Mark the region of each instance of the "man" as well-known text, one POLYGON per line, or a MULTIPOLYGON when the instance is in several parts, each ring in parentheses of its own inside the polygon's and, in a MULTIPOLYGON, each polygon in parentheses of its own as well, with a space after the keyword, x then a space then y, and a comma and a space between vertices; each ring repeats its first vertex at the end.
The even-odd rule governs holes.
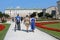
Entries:
POLYGON ((19 31, 20 30, 21 30, 20 24, 21 18, 18 13, 16 17, 15 16, 15 21, 19 31))

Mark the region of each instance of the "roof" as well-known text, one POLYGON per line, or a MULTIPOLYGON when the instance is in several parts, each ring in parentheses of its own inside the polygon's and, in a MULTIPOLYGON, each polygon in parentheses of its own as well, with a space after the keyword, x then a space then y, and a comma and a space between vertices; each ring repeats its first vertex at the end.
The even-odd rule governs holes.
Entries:
POLYGON ((43 10, 40 8, 6 8, 8 9, 4 9, 7 10, 43 10))

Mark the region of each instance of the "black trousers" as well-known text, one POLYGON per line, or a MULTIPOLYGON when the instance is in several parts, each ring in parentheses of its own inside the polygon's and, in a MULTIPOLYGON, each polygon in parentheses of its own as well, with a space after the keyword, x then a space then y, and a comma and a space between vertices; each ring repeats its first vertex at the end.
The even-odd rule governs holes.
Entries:
POLYGON ((17 26, 18 30, 22 30, 21 29, 20 23, 17 23, 17 26))

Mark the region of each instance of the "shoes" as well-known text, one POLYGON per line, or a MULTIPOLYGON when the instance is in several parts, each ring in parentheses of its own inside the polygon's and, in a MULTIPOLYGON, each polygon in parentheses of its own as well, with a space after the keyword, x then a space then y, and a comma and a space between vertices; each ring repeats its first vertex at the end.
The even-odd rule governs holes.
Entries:
POLYGON ((22 29, 17 29, 20 30, 22 29))
POLYGON ((28 32, 28 31, 29 30, 25 31, 28 32))
POLYGON ((31 31, 34 32, 34 30, 31 31))

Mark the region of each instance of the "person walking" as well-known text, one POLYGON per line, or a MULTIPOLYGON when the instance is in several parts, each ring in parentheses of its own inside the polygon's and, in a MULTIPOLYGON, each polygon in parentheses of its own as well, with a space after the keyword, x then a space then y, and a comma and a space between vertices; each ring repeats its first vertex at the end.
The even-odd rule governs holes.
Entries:
POLYGON ((15 20, 18 30, 21 30, 20 22, 21 20, 21 18, 18 13, 17 16, 16 15, 15 20))
POLYGON ((12 17, 12 21, 14 22, 14 17, 12 17))
POLYGON ((21 21, 23 21, 23 17, 21 17, 21 21))
POLYGON ((29 24, 30 24, 30 20, 28 15, 26 15, 26 17, 24 19, 24 24, 25 22, 27 32, 28 32, 29 24))
POLYGON ((30 23, 32 31, 33 33, 35 29, 35 21, 36 21, 35 17, 31 17, 30 19, 30 23))

